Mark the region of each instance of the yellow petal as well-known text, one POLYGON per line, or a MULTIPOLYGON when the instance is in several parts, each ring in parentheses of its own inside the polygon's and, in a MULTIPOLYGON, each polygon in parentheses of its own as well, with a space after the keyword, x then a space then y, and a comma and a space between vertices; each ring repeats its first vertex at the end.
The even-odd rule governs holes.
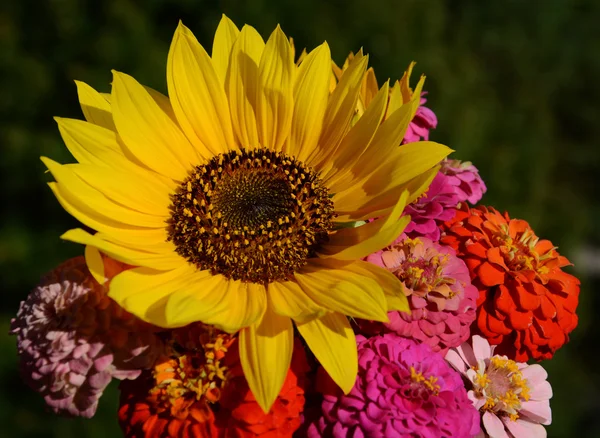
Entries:
POLYGON ((170 296, 181 290, 185 290, 192 286, 204 283, 210 276, 209 271, 197 271, 190 265, 186 263, 173 270, 163 271, 142 267, 126 270, 120 273, 111 280, 109 288, 109 296, 129 312, 146 321, 161 327, 177 327, 167 317, 166 304, 170 296))
POLYGON ((131 156, 126 156, 115 132, 85 121, 55 117, 62 137, 68 149, 79 163, 107 167, 128 173, 135 173, 141 177, 152 179, 165 186, 171 191, 175 190, 177 186, 173 180, 153 172, 131 156))
POLYGON ((192 166, 198 164, 199 158, 194 150, 179 128, 154 100, 145 88, 129 75, 113 71, 112 104, 113 116, 119 134, 127 148, 133 155, 152 170, 176 180, 183 180, 192 166))
POLYGON ((293 330, 291 320, 287 317, 279 315, 273 311, 272 307, 269 305, 261 321, 241 330, 239 336, 239 349, 240 359, 245 376, 249 386, 260 407, 267 413, 276 399, 284 383, 291 361, 293 350, 293 330))
POLYGON ((355 228, 344 228, 331 235, 327 243, 323 245, 320 251, 320 255, 324 258, 331 257, 340 260, 354 260, 359 259, 379 250, 393 242, 402 232, 410 220, 410 217, 400 217, 408 199, 409 194, 406 190, 397 201, 395 206, 387 218, 381 218, 355 228))
POLYGON ((370 144, 377 131, 385 112, 388 95, 388 83, 386 82, 362 116, 343 139, 340 146, 330 161, 327 166, 328 170, 323 178, 324 183, 327 185, 331 193, 336 193, 342 190, 353 182, 353 175, 347 171, 353 168, 370 144))
POLYGON ((294 274, 297 281, 305 293, 317 303, 329 310, 339 312, 346 315, 364 319, 388 322, 387 307, 382 289, 373 279, 358 275, 352 275, 342 264, 323 260, 312 260, 309 264, 294 274))
POLYGON ((324 43, 305 57, 298 70, 294 87, 294 114, 291 135, 289 139, 289 146, 286 152, 300 161, 305 161, 316 146, 320 136, 325 112, 329 95, 329 81, 331 70, 331 55, 328 44, 324 43))
POLYGON ((152 98, 165 114, 167 114, 174 124, 178 126, 178 122, 170 101, 169 98, 160 92, 148 86, 144 86, 144 88, 152 98))
POLYGON ((381 157, 387 157, 397 150, 403 138, 412 118, 411 112, 413 107, 409 103, 404 105, 382 123, 372 141, 367 148, 359 161, 357 161, 351 171, 355 183, 373 173, 378 166, 382 163, 381 157))
POLYGON ((258 92, 258 67, 264 48, 265 44, 258 32, 253 27, 245 25, 242 30, 232 49, 230 60, 225 82, 225 88, 228 96, 233 128, 241 148, 250 149, 259 148, 259 143, 255 112, 258 92))
POLYGON ((100 165, 108 165, 106 157, 112 158, 120 156, 122 161, 125 158, 117 142, 117 138, 115 132, 91 123, 74 119, 66 119, 55 117, 57 123, 62 137, 67 147, 76 160, 81 163, 100 165))
POLYGON ((403 286, 399 279, 393 274, 387 270, 372 263, 357 260, 353 262, 344 264, 343 267, 349 272, 359 275, 371 278, 383 289, 387 303, 387 310, 390 311, 394 310, 406 312, 410 313, 410 310, 407 298, 403 290, 403 286))
POLYGON ((129 224, 134 227, 164 228, 168 215, 156 215, 141 213, 124 205, 118 204, 87 184, 72 171, 72 166, 61 165, 49 159, 42 157, 44 163, 58 182, 58 187, 50 184, 53 191, 57 188, 66 201, 86 215, 90 215, 114 227, 125 224, 129 224))
POLYGON ((357 347, 354 333, 346 317, 338 313, 328 313, 322 317, 300 324, 296 324, 299 332, 317 359, 334 381, 346 394, 350 392, 355 383, 358 369, 357 347))
MULTIPOLYGON (((140 178, 134 173, 129 174, 125 172, 110 168, 83 164, 76 164, 64 166, 92 187, 117 203, 146 214, 164 217, 169 217, 170 193, 169 189, 152 178, 140 178)), ((75 187, 70 188, 75 191, 75 187)))
POLYGON ((182 290, 172 295, 167 302, 167 318, 171 323, 179 326, 196 321, 200 321, 213 325, 226 332, 233 333, 260 320, 266 308, 266 291, 263 285, 251 283, 243 283, 238 280, 229 280, 221 275, 213 275, 212 278, 206 280, 200 284, 191 286, 186 290, 182 290))
POLYGON ((226 74, 228 67, 230 54, 233 46, 240 33, 237 27, 224 13, 216 30, 213 43, 212 56, 212 63, 222 85, 225 83, 226 74))
POLYGON ((375 217, 379 217, 388 215, 391 208, 402 192, 407 191, 411 194, 407 201, 407 205, 413 202, 417 199, 427 190, 440 168, 438 165, 405 183, 395 187, 379 195, 373 197, 362 206, 355 211, 348 215, 345 213, 339 212, 338 219, 346 221, 363 220, 369 219, 375 217))
POLYGON ((50 183, 49 186, 55 195, 61 206, 70 214, 82 223, 97 231, 101 232, 105 235, 112 241, 128 246, 137 248, 144 251, 153 252, 157 253, 172 250, 173 246, 171 242, 165 242, 167 237, 165 228, 152 228, 136 227, 132 225, 115 221, 103 215, 85 203, 76 198, 63 187, 56 183, 50 183))
POLYGON ((330 97, 324 117, 323 128, 319 142, 319 147, 314 150, 307 161, 308 164, 320 170, 323 163, 329 157, 337 150, 339 144, 350 127, 351 120, 355 113, 356 104, 359 96, 361 83, 368 61, 368 56, 363 56, 360 52, 353 60, 347 70, 345 70, 339 83, 330 97))
POLYGON ((82 110, 87 121, 94 124, 105 128, 116 132, 116 130, 111 111, 111 106, 108 100, 90 86, 83 82, 75 81, 77 87, 78 97, 82 110))
POLYGON ((135 266, 143 266, 155 269, 164 270, 168 270, 177 268, 187 262, 175 253, 164 253, 160 254, 145 252, 134 249, 124 246, 115 244, 105 239, 103 235, 99 233, 92 235, 81 229, 72 229, 62 235, 61 239, 68 240, 77 243, 94 246, 115 260, 135 266))
POLYGON ((362 220, 368 214, 391 206, 400 189, 404 191, 411 180, 429 171, 448 155, 452 150, 445 146, 434 142, 417 142, 403 145, 394 149, 378 167, 372 171, 371 175, 354 185, 334 195, 333 199, 339 221, 356 220, 362 220))
POLYGON ((94 278, 99 284, 104 284, 106 280, 104 272, 104 264, 100 253, 97 248, 88 245, 85 248, 84 254, 87 267, 91 274, 94 278))
POLYGON ((288 39, 278 25, 267 42, 260 61, 258 73, 258 93, 256 105, 256 117, 259 139, 262 146, 271 150, 280 151, 290 132, 294 106, 293 99, 293 84, 295 67, 291 48, 288 39))
POLYGON ((174 36, 168 56, 167 75, 168 90, 172 105, 182 130, 194 145, 202 157, 207 158, 235 148, 228 105, 223 85, 214 69, 211 59, 190 30, 180 22, 174 36))
POLYGON ((304 292, 298 283, 294 281, 281 281, 268 284, 268 296, 274 311, 278 314, 292 319, 298 322, 302 322, 322 316, 328 311, 318 304, 304 292))

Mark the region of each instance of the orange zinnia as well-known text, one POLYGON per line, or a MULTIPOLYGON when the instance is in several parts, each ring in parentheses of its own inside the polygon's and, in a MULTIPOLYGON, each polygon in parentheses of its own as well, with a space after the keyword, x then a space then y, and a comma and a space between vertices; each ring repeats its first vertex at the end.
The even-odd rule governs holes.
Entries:
POLYGON ((244 438, 276 436, 282 438, 291 437, 301 423, 300 416, 304 407, 303 380, 308 367, 304 350, 298 340, 295 345, 291 366, 284 381, 282 389, 268 413, 263 411, 252 394, 243 373, 238 352, 238 342, 237 337, 202 324, 195 324, 172 332, 170 353, 157 362, 152 371, 133 381, 124 382, 121 386, 121 406, 119 410, 119 421, 126 437, 160 438, 173 437, 206 438, 210 437, 231 438, 244 438))
POLYGON ((484 206, 473 208, 463 205, 453 220, 446 222, 443 228, 444 234, 440 241, 453 247, 469 268, 473 283, 480 291, 477 307, 477 328, 494 345, 498 345, 497 352, 517 361, 525 362, 531 358, 538 360, 551 358, 556 351, 568 341, 568 334, 576 327, 578 319, 575 313, 579 294, 579 280, 561 269, 571 263, 566 258, 560 255, 549 240, 539 240, 525 220, 511 219, 505 212, 504 216, 492 208, 484 206))

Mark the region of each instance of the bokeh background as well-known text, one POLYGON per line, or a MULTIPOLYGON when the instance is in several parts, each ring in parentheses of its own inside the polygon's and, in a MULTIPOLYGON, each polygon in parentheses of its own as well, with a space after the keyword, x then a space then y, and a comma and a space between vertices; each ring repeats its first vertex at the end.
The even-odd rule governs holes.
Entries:
POLYGON ((58 240, 60 234, 77 223, 59 207, 45 183, 50 180, 38 158, 42 154, 61 162, 72 161, 58 134, 53 116, 81 118, 73 79, 83 80, 99 90, 109 91, 112 68, 134 75, 138 80, 164 92, 166 53, 179 18, 184 22, 208 49, 222 12, 239 24, 251 23, 266 37, 278 22, 299 46, 312 48, 327 39, 339 64, 350 50, 365 49, 380 81, 399 78, 410 61, 417 60, 416 73, 427 73, 428 104, 437 114, 440 124, 431 137, 456 149, 455 157, 476 163, 489 189, 482 202, 529 221, 539 235, 552 240, 576 265, 569 271, 581 277, 580 322, 570 343, 544 364, 554 388, 553 408, 554 422, 548 429, 549 437, 600 437, 600 374, 598 370, 600 327, 595 316, 600 308, 600 239, 599 216, 600 138, 600 2, 593 0, 498 1, 390 0, 289 1, 285 0, 218 1, 184 0, 3 0, 0 4, 0 280, 0 435, 8 437, 105 437, 120 436, 116 421, 117 389, 111 385, 94 420, 64 419, 45 413, 42 400, 18 380, 15 339, 7 335, 10 319, 40 275, 66 258, 80 254, 82 247, 58 240))

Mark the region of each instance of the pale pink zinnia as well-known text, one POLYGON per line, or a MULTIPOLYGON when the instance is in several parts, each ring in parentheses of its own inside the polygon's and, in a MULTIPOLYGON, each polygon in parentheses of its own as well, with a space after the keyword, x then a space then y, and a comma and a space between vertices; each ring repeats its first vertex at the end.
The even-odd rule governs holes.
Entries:
POLYGON ((478 413, 469 400, 460 375, 448 365, 440 354, 433 352, 429 346, 390 333, 368 339, 357 335, 358 351, 358 373, 356 382, 350 393, 345 395, 334 385, 327 385, 326 378, 320 388, 325 392, 319 416, 311 421, 306 434, 309 438, 328 437, 338 438, 391 437, 405 438, 414 437, 428 438, 455 437, 467 438, 477 435, 480 429, 478 413))
MULTIPOLYGON (((427 344, 443 354, 451 347, 457 347, 470 338, 470 326, 476 318, 476 300, 479 292, 471 283, 468 268, 462 260, 457 257, 453 249, 424 238, 409 239, 402 235, 394 244, 368 256, 366 260, 390 271, 401 280, 402 291, 408 298, 411 313, 393 311, 388 314, 390 321, 377 330, 391 331, 401 336, 414 339, 427 344)), ((359 322, 364 328, 369 326, 359 322)))
POLYGON ((12 319, 10 333, 16 335, 21 374, 28 385, 41 394, 50 408, 57 413, 77 416, 90 417, 95 413, 99 399, 111 379, 135 379, 143 369, 152 366, 155 359, 162 351, 162 342, 152 327, 122 310, 118 305, 107 296, 106 291, 90 274, 83 257, 77 257, 64 263, 45 277, 41 282, 20 305, 16 318, 12 319))
POLYGON ((551 424, 551 412, 549 400, 552 396, 552 388, 547 380, 547 372, 538 364, 529 365, 511 360, 505 356, 493 355, 493 349, 485 338, 475 335, 472 340, 455 349, 448 351, 445 359, 466 377, 468 383, 469 397, 475 406, 482 414, 483 429, 480 437, 504 438, 543 438, 547 436, 544 426, 551 424))

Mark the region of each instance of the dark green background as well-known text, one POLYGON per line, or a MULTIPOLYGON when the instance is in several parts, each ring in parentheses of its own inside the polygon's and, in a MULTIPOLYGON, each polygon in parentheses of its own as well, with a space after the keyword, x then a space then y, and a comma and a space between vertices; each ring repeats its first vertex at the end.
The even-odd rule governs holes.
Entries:
POLYGON ((171 37, 180 18, 209 50, 222 11, 239 24, 252 23, 266 38, 278 22, 299 47, 313 47, 327 39, 337 62, 342 62, 347 52, 364 47, 380 81, 399 78, 410 60, 417 60, 417 73, 426 73, 430 107, 437 113, 440 125, 431 137, 454 148, 458 158, 474 161, 490 189, 482 201, 530 222, 539 235, 550 239, 577 265, 571 271, 582 278, 580 323, 570 343, 545 364, 555 391, 552 401, 554 423, 547 429, 551 437, 600 437, 600 377, 597 366, 599 329, 594 319, 600 300, 593 290, 599 286, 600 255, 589 256, 600 243, 595 194, 599 187, 600 89, 600 2, 591 0, 505 1, 425 1, 409 0, 283 1, 271 0, 209 2, 196 0, 166 1, 3 0, 0 4, 0 185, 1 194, 0 271, 2 300, 0 304, 0 428, 2 436, 102 437, 119 435, 116 420, 116 387, 110 387, 94 420, 65 420, 45 413, 42 399, 21 384, 17 375, 15 340, 7 335, 9 320, 41 274, 68 257, 80 254, 82 247, 58 240, 60 234, 77 223, 59 207, 45 183, 50 180, 38 158, 42 154, 62 162, 73 161, 61 141, 52 116, 81 118, 73 79, 83 80, 101 91, 109 91, 112 68, 132 74, 141 82, 164 91, 166 57, 171 37))

